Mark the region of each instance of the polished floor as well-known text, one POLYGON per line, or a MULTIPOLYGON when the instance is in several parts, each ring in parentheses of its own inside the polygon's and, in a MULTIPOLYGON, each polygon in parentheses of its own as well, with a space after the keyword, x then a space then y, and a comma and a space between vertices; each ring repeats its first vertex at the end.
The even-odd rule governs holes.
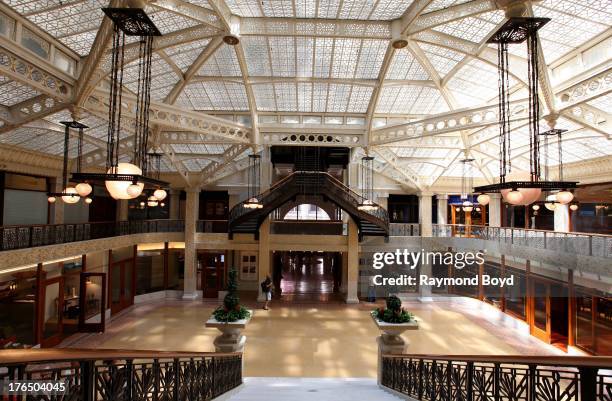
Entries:
MULTIPOLYGON (((253 319, 244 333, 247 337, 245 353, 245 376, 292 377, 376 377, 377 349, 375 338, 380 334, 369 316, 372 304, 347 305, 339 303, 293 303, 274 300, 269 311, 257 309, 253 319)), ((490 305, 471 299, 461 298, 456 300, 440 302, 406 302, 405 307, 414 312, 420 324, 420 330, 408 333, 403 337, 410 342, 407 353, 525 355, 556 355, 562 352, 530 336, 526 325, 500 312, 490 305)), ((113 349, 147 349, 181 351, 213 351, 212 339, 219 334, 215 329, 204 328, 204 323, 214 308, 214 304, 200 301, 165 300, 135 306, 110 321, 106 333, 90 335, 70 343, 70 347, 87 347, 113 349)))

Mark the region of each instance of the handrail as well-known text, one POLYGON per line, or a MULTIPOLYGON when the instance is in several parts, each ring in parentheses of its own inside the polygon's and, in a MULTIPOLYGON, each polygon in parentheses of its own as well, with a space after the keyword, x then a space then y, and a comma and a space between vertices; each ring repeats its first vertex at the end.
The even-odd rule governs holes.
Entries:
POLYGON ((496 227, 487 225, 455 224, 432 224, 435 226, 440 226, 463 227, 480 228, 503 229, 507 229, 538 232, 547 233, 565 234, 572 235, 599 236, 604 237, 608 237, 612 238, 611 234, 594 233, 573 231, 569 232, 551 230, 535 229, 531 228, 515 227, 496 227))
POLYGON ((495 401, 507 400, 574 401, 593 401, 606 400, 612 390, 611 357, 508 356, 436 355, 382 355, 379 378, 381 385, 416 400, 442 400, 459 399, 468 401, 485 399, 495 401))
POLYGON ((181 352, 146 350, 97 349, 57 348, 48 348, 46 349, 18 349, 0 350, 0 365, 18 364, 40 362, 54 362, 84 360, 104 360, 127 359, 152 359, 211 357, 238 356, 242 353, 189 352, 181 352))
POLYGON ((383 358, 415 359, 438 360, 444 361, 467 362, 495 363, 512 364, 535 364, 545 366, 559 366, 564 365, 576 367, 596 367, 612 369, 612 357, 606 356, 590 356, 586 357, 580 356, 533 356, 511 355, 447 355, 425 354, 383 354, 383 358))

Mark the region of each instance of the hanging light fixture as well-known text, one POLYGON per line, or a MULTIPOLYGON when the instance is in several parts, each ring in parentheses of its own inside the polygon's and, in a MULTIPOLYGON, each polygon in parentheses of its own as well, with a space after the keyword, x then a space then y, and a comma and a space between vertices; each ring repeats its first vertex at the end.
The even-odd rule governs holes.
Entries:
POLYGON ((575 203, 574 203, 569 206, 570 210, 575 211, 577 211, 579 209, 579 205, 575 203))
POLYGON ((532 208, 534 211, 538 211, 540 208, 540 206, 536 204, 535 203, 532 207, 532 208))
POLYGON ((248 182, 248 194, 247 201, 243 202, 243 207, 250 209, 259 209, 263 208, 263 204, 259 201, 258 197, 260 182, 260 168, 261 170, 260 161, 261 157, 257 154, 250 154, 249 157, 248 182))
MULTIPOLYGON (((160 179, 161 165, 161 161, 162 153, 153 152, 148 154, 148 170, 146 175, 150 176, 154 178, 159 181, 160 179)), ((160 187, 158 187, 153 191, 153 196, 159 201, 164 200, 167 196, 167 191, 160 187)))
POLYGON ((462 210, 465 212, 472 212, 474 208, 473 203, 473 198, 471 193, 473 186, 473 158, 466 158, 459 161, 462 163, 462 170, 461 185, 462 185, 460 197, 462 201, 462 210))
POLYGON ((77 161, 77 171, 79 171, 81 167, 82 150, 83 130, 86 126, 76 121, 62 121, 59 122, 65 126, 64 135, 63 163, 62 172, 62 191, 58 193, 49 192, 47 200, 51 204, 56 202, 59 196, 65 204, 75 204, 80 200, 81 196, 77 189, 72 186, 68 186, 68 167, 70 138, 70 129, 72 128, 79 129, 79 137, 77 146, 78 150, 77 161))
POLYGON ((487 194, 480 194, 479 196, 478 194, 477 200, 478 204, 485 206, 489 204, 490 202, 490 196, 487 194))
POLYGON ((113 21, 110 85, 108 108, 107 154, 105 174, 86 174, 82 173, 73 175, 73 179, 103 183, 113 199, 134 199, 141 195, 146 187, 160 187, 168 184, 145 176, 143 172, 146 168, 146 156, 149 132, 149 114, 153 44, 153 37, 162 35, 142 8, 103 8, 104 13, 113 21), (138 59, 138 76, 135 113, 134 151, 131 162, 119 162, 119 158, 121 134, 123 83, 126 36, 139 36, 138 59))
POLYGON ((538 200, 543 190, 550 190, 576 187, 576 182, 553 181, 541 180, 540 161, 539 125, 540 119, 539 86, 539 55, 537 31, 551 19, 545 18, 534 18, 512 17, 487 42, 497 44, 498 50, 499 98, 498 112, 499 116, 499 144, 500 148, 499 165, 499 183, 475 188, 476 192, 500 192, 503 198, 512 205, 528 205, 538 200), (507 176, 512 170, 511 156, 510 93, 509 64, 508 44, 519 44, 527 41, 528 61, 528 89, 529 97, 528 104, 529 116, 528 120, 529 130, 529 156, 530 164, 529 175, 527 179, 515 181, 506 181, 507 176))
POLYGON ((368 211, 372 211, 377 210, 379 206, 373 202, 374 193, 373 190, 373 163, 374 157, 368 156, 362 157, 361 170, 362 198, 357 210, 368 211))
POLYGON ((152 195, 147 198, 147 206, 150 207, 154 207, 158 206, 158 199, 154 196, 152 195))

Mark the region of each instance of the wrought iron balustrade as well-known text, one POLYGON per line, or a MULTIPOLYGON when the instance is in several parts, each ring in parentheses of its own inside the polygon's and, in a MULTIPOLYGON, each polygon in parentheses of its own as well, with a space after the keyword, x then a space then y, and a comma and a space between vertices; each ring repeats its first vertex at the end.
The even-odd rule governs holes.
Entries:
POLYGON ((473 225, 453 225, 433 224, 433 237, 453 237, 472 238, 503 242, 520 246, 557 251, 604 258, 612 258, 612 235, 571 232, 562 232, 530 229, 473 225))
POLYGON ((420 223, 390 223, 390 236, 420 236, 420 223))
POLYGON ((64 394, 45 396, 8 395, 8 400, 17 401, 39 399, 44 400, 117 401, 153 400, 164 401, 204 401, 214 399, 242 384, 242 354, 200 353, 139 351, 58 349, 44 349, 40 350, 6 350, 0 352, 0 381, 28 380, 35 381, 61 381, 66 383, 67 390, 64 394))
POLYGON ((103 222, 85 223, 40 225, 6 226, 0 226, 0 250, 4 251, 74 242, 134 234, 162 232, 184 232, 184 220, 135 220, 133 221, 103 222))
POLYGON ((228 220, 198 220, 196 227, 197 232, 202 233, 227 233, 228 229, 228 220))
POLYGON ((381 370, 381 385, 417 400, 436 401, 606 401, 612 400, 612 357, 574 357, 470 356, 396 355, 383 355, 381 370))

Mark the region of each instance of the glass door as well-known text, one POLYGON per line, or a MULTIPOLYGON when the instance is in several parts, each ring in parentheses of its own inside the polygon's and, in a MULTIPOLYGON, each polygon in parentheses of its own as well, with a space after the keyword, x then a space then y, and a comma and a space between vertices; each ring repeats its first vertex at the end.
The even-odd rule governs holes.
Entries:
POLYGON ((64 297, 64 281, 62 276, 49 279, 44 281, 41 287, 39 310, 38 329, 40 334, 41 344, 42 347, 53 347, 61 342, 63 334, 63 325, 62 325, 64 297))
POLYGON ((551 341, 550 312, 550 286, 545 282, 533 278, 532 285, 532 293, 530 331, 532 335, 548 343, 552 342, 551 341))
POLYGON ((124 260, 126 261, 117 262, 112 265, 110 271, 110 279, 109 288, 111 313, 113 314, 117 313, 133 304, 134 294, 133 296, 134 272, 132 260, 124 260))
POLYGON ((80 273, 80 294, 81 294, 79 306, 79 332, 103 332, 105 328, 106 282, 106 274, 102 273, 80 273))
POLYGON ((209 253, 207 252, 199 255, 200 262, 202 270, 202 282, 201 286, 204 298, 218 298, 218 293, 223 287, 223 282, 225 262, 225 257, 224 253, 214 252, 209 253))

